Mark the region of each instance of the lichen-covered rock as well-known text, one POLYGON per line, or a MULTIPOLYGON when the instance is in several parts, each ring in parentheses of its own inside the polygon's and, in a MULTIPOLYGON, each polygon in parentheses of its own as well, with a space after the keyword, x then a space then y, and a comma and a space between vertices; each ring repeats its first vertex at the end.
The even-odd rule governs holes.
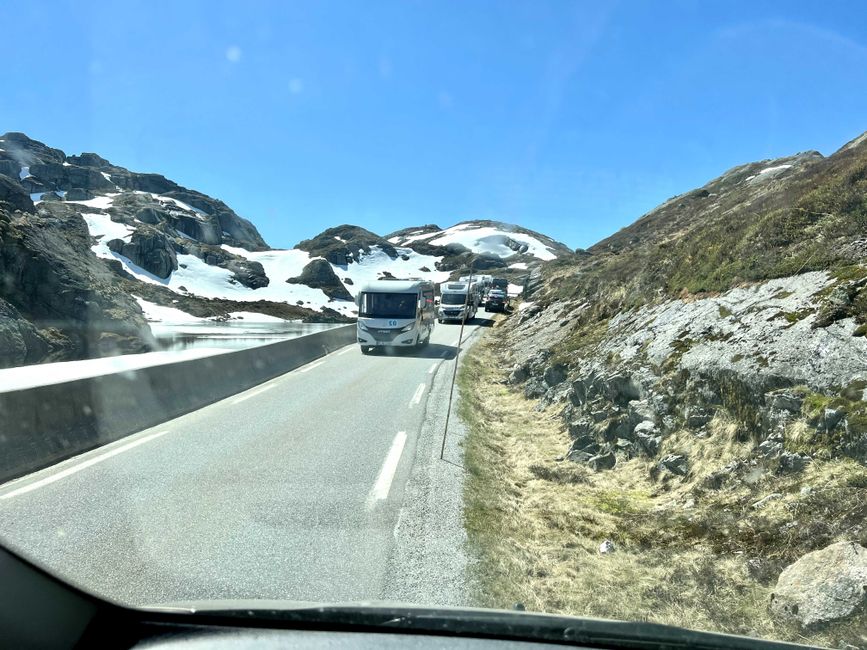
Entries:
POLYGON ((782 571, 771 597, 770 608, 774 616, 780 619, 794 621, 806 628, 846 619, 861 612, 867 604, 867 549, 853 542, 838 542, 820 550, 809 553, 782 571))

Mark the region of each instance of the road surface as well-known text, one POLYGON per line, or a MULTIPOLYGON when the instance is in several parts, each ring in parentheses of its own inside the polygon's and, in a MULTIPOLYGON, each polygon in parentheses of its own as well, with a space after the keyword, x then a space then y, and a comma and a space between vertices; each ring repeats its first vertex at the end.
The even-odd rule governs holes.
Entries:
MULTIPOLYGON (((355 344, 229 398, 0 487, 0 541, 51 571, 98 594, 136 605, 219 599, 270 599, 325 602, 372 600, 409 600, 421 604, 465 605, 460 507, 461 467, 437 460, 460 326, 439 324, 428 347, 411 353, 363 355, 355 344)), ((479 327, 491 323, 482 317, 463 331, 471 344, 479 327)), ((459 464, 459 450, 451 439, 449 453, 459 464)))

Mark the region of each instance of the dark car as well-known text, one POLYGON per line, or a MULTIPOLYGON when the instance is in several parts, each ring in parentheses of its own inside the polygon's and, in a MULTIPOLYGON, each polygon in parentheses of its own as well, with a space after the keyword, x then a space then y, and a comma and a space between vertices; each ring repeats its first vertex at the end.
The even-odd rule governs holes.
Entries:
POLYGON ((486 311, 505 311, 508 305, 508 297, 505 291, 498 289, 491 289, 488 293, 485 303, 485 307, 486 311))

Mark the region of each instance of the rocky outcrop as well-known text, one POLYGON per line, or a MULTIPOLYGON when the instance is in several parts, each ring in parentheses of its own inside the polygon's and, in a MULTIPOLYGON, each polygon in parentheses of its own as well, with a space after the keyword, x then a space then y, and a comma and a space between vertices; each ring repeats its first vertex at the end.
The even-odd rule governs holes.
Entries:
POLYGON ((867 549, 853 542, 838 542, 822 549, 809 553, 790 566, 786 567, 780 575, 770 601, 770 609, 774 616, 785 621, 793 621, 805 628, 812 628, 847 619, 864 612, 867 605, 867 549))
POLYGON ((35 213, 11 213, 0 207, 0 301, 2 308, 3 331, 0 336, 4 343, 0 352, 0 367, 43 361, 81 358, 144 351, 155 343, 136 301, 118 286, 113 274, 90 250, 91 239, 85 223, 74 209, 62 202, 42 203, 35 213))
POLYGON ((24 365, 41 361, 51 349, 51 342, 45 338, 33 324, 27 320, 11 305, 4 300, 0 298, 0 367, 24 365))
POLYGON ((305 266, 300 276, 287 279, 287 283, 301 284, 320 289, 332 300, 352 300, 352 296, 334 272, 330 264, 325 259, 314 259, 305 266))
POLYGON ((159 278, 164 279, 168 278, 178 267, 177 257, 169 240, 161 233, 157 231, 145 232, 135 232, 128 243, 117 238, 108 242, 109 249, 127 258, 133 263, 159 278))
POLYGON ((0 203, 5 203, 8 210, 19 210, 27 212, 34 212, 34 205, 32 201, 21 185, 4 176, 0 176, 0 203))
POLYGON ((360 254, 369 254, 372 246, 376 246, 392 259, 396 259, 398 254, 393 245, 385 239, 360 227, 348 225, 342 225, 337 227, 328 229, 312 239, 304 240, 297 244, 295 248, 308 252, 313 257, 322 257, 328 262, 337 266, 344 266, 358 260, 360 254))

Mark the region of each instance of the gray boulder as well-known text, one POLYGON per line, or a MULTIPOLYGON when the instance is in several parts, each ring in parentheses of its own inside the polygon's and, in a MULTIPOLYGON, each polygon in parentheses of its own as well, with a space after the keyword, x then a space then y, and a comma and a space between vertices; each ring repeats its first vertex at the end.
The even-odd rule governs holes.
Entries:
POLYGON ((792 413, 799 413, 801 409, 803 401, 803 397, 795 393, 786 390, 768 393, 765 396, 765 402, 768 407, 775 410, 783 410, 792 413))
POLYGON ((325 259, 314 259, 305 266, 300 275, 286 280, 287 283, 298 284, 304 284, 313 288, 320 288, 330 299, 343 300, 352 300, 352 296, 340 281, 338 276, 334 272, 330 264, 325 259))
POLYGON ((780 620, 795 622, 805 628, 810 628, 833 622, 847 619, 859 613, 867 603, 867 549, 854 542, 839 542, 807 554, 783 570, 771 595, 770 608, 773 615, 780 620))
POLYGON ((587 464, 595 471, 601 471, 615 468, 616 462, 616 457, 614 453, 610 452, 606 452, 604 453, 598 454, 588 459, 587 464))
POLYGON ((813 460, 810 456, 803 454, 795 453, 787 451, 782 451, 778 459, 778 473, 796 473, 802 471, 813 460))
POLYGON ((143 233, 137 232, 132 235, 130 242, 125 242, 119 239, 112 240, 107 243, 109 249, 129 259, 135 264, 156 276, 163 279, 168 278, 178 267, 176 254, 170 242, 161 232, 155 232, 143 233))
POLYGON ((226 262, 225 268, 232 271, 234 279, 246 287, 256 289, 268 286, 270 281, 261 263, 242 259, 243 260, 230 260, 226 262))
POLYGON ((658 469, 667 471, 678 476, 685 476, 688 472, 688 463, 686 457, 682 455, 669 454, 665 456, 658 462, 658 469))

